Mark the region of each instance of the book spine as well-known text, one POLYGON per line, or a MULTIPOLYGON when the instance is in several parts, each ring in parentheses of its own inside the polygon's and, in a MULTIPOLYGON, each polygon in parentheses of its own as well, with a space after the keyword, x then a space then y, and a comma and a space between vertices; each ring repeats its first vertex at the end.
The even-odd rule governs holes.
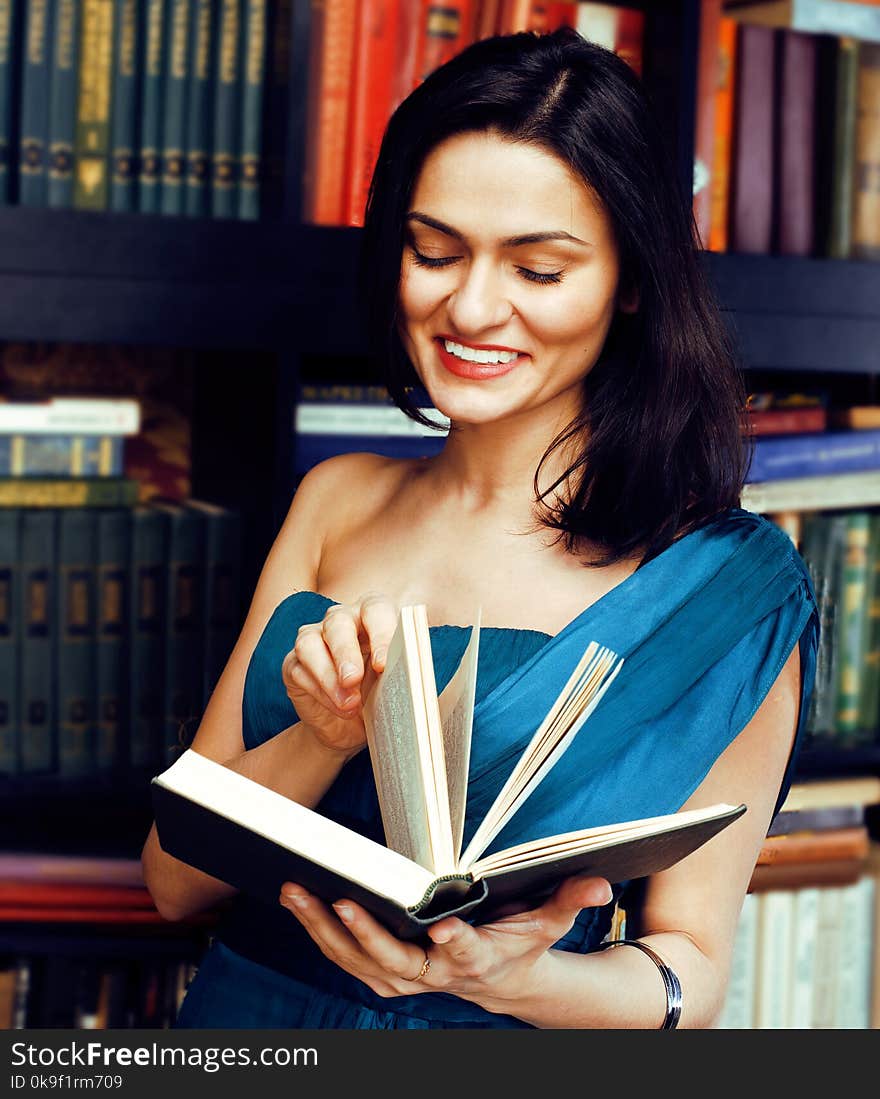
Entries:
POLYGON ((788 1023, 790 1029, 810 1029, 812 1022, 812 1010, 815 982, 815 950, 818 925, 820 891, 818 887, 806 887, 796 891, 794 898, 794 916, 792 949, 792 980, 790 1009, 788 1023))
POLYGON ((98 772, 109 773, 115 771, 125 760, 126 716, 128 690, 127 673, 127 655, 129 599, 130 513, 124 510, 102 510, 97 516, 97 580, 96 665, 97 737, 95 765, 98 772))
POLYGON ((141 124, 138 175, 138 210, 142 213, 158 213, 159 199, 161 171, 162 117, 162 95, 165 60, 164 28, 165 24, 165 0, 146 0, 144 31, 144 48, 141 78, 141 124))
POLYGON ((747 481, 754 482, 880 469, 880 430, 853 432, 828 432, 823 434, 790 436, 757 439, 747 481))
POLYGON ((68 777, 85 775, 94 772, 96 735, 95 706, 95 564, 96 515, 90 510, 71 509, 60 514, 58 522, 58 583, 59 587, 57 633, 58 640, 57 667, 57 682, 58 773, 68 777))
POLYGON ((238 218, 245 220, 259 219, 260 202, 263 99, 266 75, 267 53, 267 0, 246 0, 244 35, 240 133, 239 148, 237 208, 238 218))
POLYGON ((109 203, 110 149, 110 119, 113 42, 113 0, 83 0, 82 26, 75 143, 75 175, 73 193, 74 206, 81 209, 106 210, 109 203))
POLYGON ((748 893, 744 898, 736 931, 724 1007, 715 1029, 752 1029, 754 1021, 754 1009, 756 974, 758 912, 760 904, 757 894, 748 893))
POLYGON ((205 217, 210 215, 211 207, 210 176, 212 145, 212 106, 214 91, 214 39, 217 27, 217 0, 195 0, 190 38, 191 51, 189 65, 190 81, 187 97, 187 115, 185 213, 190 216, 205 217))
POLYGON ((111 161, 109 206, 113 211, 132 212, 137 209, 138 119, 141 52, 141 28, 137 0, 116 0, 114 19, 114 45, 112 63, 111 161))
POLYGON ((423 0, 422 39, 420 48, 418 78, 420 82, 447 61, 456 55, 471 42, 474 31, 472 15, 472 0, 423 0))
POLYGON ((738 28, 737 55, 738 61, 736 95, 734 143, 732 158, 730 241, 730 250, 735 252, 769 254, 771 246, 774 182, 774 137, 773 114, 775 70, 774 32, 769 28, 741 24, 738 28))
POLYGON ((855 110, 858 67, 858 41, 852 38, 830 38, 820 55, 820 82, 818 94, 820 113, 819 117, 824 131, 818 154, 821 187, 817 196, 817 235, 821 253, 831 258, 849 258, 851 247, 852 203, 855 127, 855 110))
POLYGON ((837 1012, 837 993, 840 950, 842 931, 841 924, 844 885, 824 887, 820 891, 814 954, 814 987, 812 1007, 812 1029, 833 1029, 837 1012))
POLYGON ((858 727, 870 736, 876 738, 880 715, 880 513, 871 513, 868 558, 869 579, 866 599, 867 609, 866 643, 859 704, 858 727))
POLYGON ((202 697, 202 710, 206 706, 236 642, 240 627, 241 597, 240 574, 241 523, 239 513, 226 509, 221 513, 207 517, 205 536, 205 597, 204 682, 202 697))
POLYGON ((710 0, 699 7, 697 68, 696 117, 694 143, 693 190, 693 213, 701 246, 707 248, 710 237, 711 217, 712 174, 714 162, 715 115, 721 58, 718 43, 722 4, 721 0, 710 0))
POLYGON ((758 979, 756 991, 756 1006, 755 1025, 757 1029, 785 1029, 788 1025, 790 1005, 793 919, 794 915, 794 892, 789 890, 771 890, 761 894, 759 901, 758 958, 758 979))
POLYGON ((776 40, 777 54, 776 68, 778 81, 776 104, 777 115, 774 148, 777 159, 774 172, 776 192, 774 203, 778 213, 774 251, 780 254, 808 256, 814 252, 814 186, 817 49, 815 36, 787 30, 778 31, 776 40))
POLYGON ((285 160, 288 144, 288 136, 285 123, 290 92, 290 55, 292 36, 292 0, 277 0, 268 7, 269 24, 267 34, 269 49, 261 141, 260 215, 275 220, 284 218, 291 204, 285 177, 285 160))
POLYGON ((20 770, 24 774, 53 772, 56 766, 54 685, 55 681, 54 621, 55 617, 55 546, 56 514, 50 510, 25 510, 22 514, 21 541, 21 572, 22 612, 20 618, 20 673, 19 688, 20 770))
POLYGON ((189 82, 189 39, 192 17, 192 0, 169 0, 167 10, 168 25, 166 29, 167 55, 164 76, 163 101, 163 132, 161 164, 160 211, 167 215, 181 215, 184 211, 184 193, 187 107, 186 98, 189 82))
POLYGON ((127 399, 117 400, 105 398, 68 398, 50 400, 43 402, 0 402, 0 433, 23 434, 126 435, 136 434, 140 429, 140 406, 137 401, 127 399))
POLYGON ((870 514, 865 511, 853 511, 846 514, 846 540, 842 584, 842 600, 839 606, 840 623, 836 639, 838 652, 838 675, 836 691, 835 731, 841 743, 853 742, 859 733, 859 704, 866 647, 867 628, 869 620, 867 598, 869 575, 873 569, 868 560, 870 525, 870 514))
POLYGON ((123 440, 119 437, 102 436, 40 435, 0 435, 0 476, 15 477, 66 477, 121 476, 123 472, 123 440))
POLYGON ((2 509, 0 513, 0 774, 15 775, 18 771, 19 734, 18 729, 18 664, 19 652, 17 623, 20 597, 19 579, 20 537, 20 512, 16 509, 2 509))
POLYGON ((220 0, 220 17, 217 41, 215 90, 214 97, 212 164, 211 181, 211 211, 214 218, 234 218, 237 213, 237 183, 239 102, 241 79, 243 0, 220 0))
POLYGON ((19 189, 19 203, 26 206, 43 207, 47 205, 48 128, 51 69, 51 6, 49 0, 30 0, 25 6, 26 20, 20 110, 19 189))
POLYGON ((165 562, 167 533, 165 515, 148 508, 135 508, 131 514, 131 575, 129 617, 130 651, 128 697, 129 701, 129 724, 128 761, 131 767, 138 769, 152 768, 159 764, 162 732, 162 706, 164 687, 165 562))
POLYGON ((0 205, 7 205, 11 200, 11 144, 16 85, 15 76, 15 60, 13 56, 14 44, 16 40, 17 0, 0 0, 0 205))
POLYGON ((772 409, 748 412, 748 427, 754 435, 768 435, 814 433, 825 431, 827 426, 827 411, 823 408, 802 408, 798 409, 772 409))
POLYGON ((48 131, 48 167, 47 200, 49 206, 65 208, 73 205, 74 153, 76 115, 76 96, 79 25, 82 4, 74 0, 54 0, 53 32, 48 131))
POLYGON ((735 21, 723 16, 719 23, 717 77, 715 109, 713 159, 710 185, 711 199, 709 250, 716 252, 726 252, 728 248, 728 234, 731 179, 731 166, 734 120, 735 90, 737 78, 737 34, 735 21))
POLYGON ((870 1025, 871 1001, 872 921, 873 917, 874 881, 870 876, 865 876, 856 883, 843 888, 840 920, 841 932, 837 979, 835 1028, 847 1030, 868 1030, 870 1025))
POLYGON ((859 47, 857 96, 852 233, 851 252, 852 258, 874 260, 880 259, 880 42, 862 42, 859 47))
POLYGON ((0 507, 42 507, 57 508, 82 507, 109 507, 130 506, 137 502, 139 487, 136 481, 124 478, 79 478, 69 477, 60 479, 0 477, 0 507))

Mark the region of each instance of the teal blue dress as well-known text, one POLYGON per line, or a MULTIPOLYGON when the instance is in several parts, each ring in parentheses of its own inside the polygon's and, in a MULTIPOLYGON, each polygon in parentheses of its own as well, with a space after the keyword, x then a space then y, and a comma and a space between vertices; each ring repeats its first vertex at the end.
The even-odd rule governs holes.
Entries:
MULTIPOLYGON (((603 643, 624 657, 624 664, 611 689, 552 772, 490 846, 489 851, 543 835, 676 811, 699 785, 721 753, 754 714, 796 644, 800 646, 801 696, 797 735, 776 803, 778 810, 789 788, 803 734, 814 680, 819 623, 812 580, 789 538, 769 521, 737 507, 682 538, 582 612, 554 637, 532 630, 481 629, 465 843, 589 641, 603 643)), ((526 1027, 514 1017, 492 1013, 444 992, 383 999, 324 957, 288 910, 239 894, 223 918, 184 999, 175 1026, 183 1028, 339 1028, 526 1027)), ((333 600, 300 590, 277 606, 251 657, 243 696, 243 735, 246 749, 260 744, 298 720, 280 678, 281 663, 302 624, 321 620, 333 600)), ((368 754, 364 751, 344 768, 317 810, 380 842, 385 842, 368 754)), ((557 948, 582 954, 596 948, 607 935, 616 899, 634 883, 618 882, 609 906, 583 910, 557 948)), ((470 628, 446 625, 430 629, 438 690, 448 681, 467 643, 470 628)))

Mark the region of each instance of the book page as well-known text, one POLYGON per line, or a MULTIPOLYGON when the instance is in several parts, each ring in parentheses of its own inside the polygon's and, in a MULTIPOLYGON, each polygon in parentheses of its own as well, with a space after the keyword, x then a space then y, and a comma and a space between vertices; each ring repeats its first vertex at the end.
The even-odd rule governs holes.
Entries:
POLYGON ((479 611, 470 638, 457 669, 440 695, 439 699, 454 857, 457 861, 460 854, 464 828, 478 657, 480 625, 479 611))

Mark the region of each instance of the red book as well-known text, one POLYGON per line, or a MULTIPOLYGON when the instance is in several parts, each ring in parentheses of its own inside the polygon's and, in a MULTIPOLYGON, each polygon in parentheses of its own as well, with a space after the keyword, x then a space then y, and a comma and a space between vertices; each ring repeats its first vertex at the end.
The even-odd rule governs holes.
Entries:
POLYGON ((349 161, 345 173, 348 193, 345 224, 363 227, 365 207, 372 175, 384 131, 392 111, 396 61, 400 23, 401 0, 361 0, 357 20, 350 113, 350 128, 348 144, 349 161))
POLYGON ((133 887, 91 884, 80 885, 30 881, 0 881, 0 908, 18 907, 22 906, 56 908, 61 907, 154 909, 155 905, 146 887, 133 887))
POLYGON ((737 46, 738 64, 731 180, 731 219, 729 229, 729 245, 732 252, 770 254, 772 242, 774 145, 773 103, 775 84, 775 65, 774 32, 772 28, 754 25, 739 24, 737 46))
POLYGON ((737 60, 736 48, 737 42, 736 22, 723 16, 719 24, 717 80, 715 95, 713 161, 710 175, 711 211, 708 249, 715 252, 726 252, 728 248, 728 236, 730 197, 730 184, 737 60))
POLYGON ((502 0, 500 7, 500 34, 507 34, 532 31, 541 34, 548 33, 564 25, 576 27, 578 5, 576 0, 502 0))
POLYGON ((699 9, 699 27, 693 181, 693 213, 702 248, 708 248, 711 223, 712 173, 714 160, 716 97, 720 57, 719 44, 719 30, 723 0, 704 0, 699 9))
POLYGON ((776 182, 777 236, 774 250, 780 254, 810 256, 814 249, 814 188, 816 89, 816 68, 817 52, 815 36, 786 29, 776 31, 778 85, 777 100, 776 182))
MULTIPOLYGON (((418 58, 417 77, 419 81, 424 80, 431 73, 474 41, 475 29, 475 0, 421 0, 421 35, 418 47, 418 58)), ((418 0, 413 0, 413 7, 418 6, 418 0)))
POLYGON ((770 435, 813 433, 825 431, 827 424, 827 413, 825 408, 818 407, 814 408, 786 409, 772 409, 747 412, 746 432, 757 436, 770 435))

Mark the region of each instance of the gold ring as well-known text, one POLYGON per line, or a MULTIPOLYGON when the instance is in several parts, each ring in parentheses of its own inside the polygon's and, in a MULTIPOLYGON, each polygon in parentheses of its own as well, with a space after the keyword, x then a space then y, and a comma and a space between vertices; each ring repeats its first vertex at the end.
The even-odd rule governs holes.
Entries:
POLYGON ((431 962, 426 951, 425 957, 419 972, 414 978, 403 978, 413 983, 422 980, 428 972, 431 966, 431 962))

